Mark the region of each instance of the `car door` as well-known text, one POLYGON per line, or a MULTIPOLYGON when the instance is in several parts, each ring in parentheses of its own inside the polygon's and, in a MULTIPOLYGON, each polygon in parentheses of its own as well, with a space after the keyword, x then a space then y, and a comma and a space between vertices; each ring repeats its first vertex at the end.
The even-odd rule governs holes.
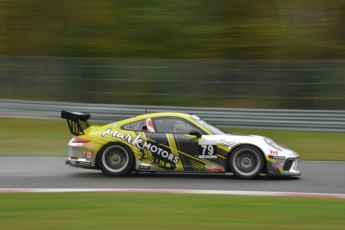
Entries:
POLYGON ((122 129, 129 131, 136 132, 132 137, 133 138, 131 144, 135 142, 134 146, 138 148, 137 149, 136 157, 138 161, 137 164, 137 169, 143 171, 155 171, 176 170, 179 159, 178 155, 174 155, 171 150, 169 146, 168 136, 164 133, 156 132, 151 118, 148 118, 130 123, 123 126, 122 129))
POLYGON ((155 133, 149 133, 150 138, 161 145, 167 146, 170 150, 171 154, 173 154, 175 160, 177 161, 175 170, 182 171, 206 171, 206 167, 203 159, 199 158, 203 147, 199 143, 199 138, 194 135, 189 134, 191 130, 197 130, 201 133, 204 132, 185 119, 173 117, 160 117, 153 119, 153 123, 155 128, 155 133))

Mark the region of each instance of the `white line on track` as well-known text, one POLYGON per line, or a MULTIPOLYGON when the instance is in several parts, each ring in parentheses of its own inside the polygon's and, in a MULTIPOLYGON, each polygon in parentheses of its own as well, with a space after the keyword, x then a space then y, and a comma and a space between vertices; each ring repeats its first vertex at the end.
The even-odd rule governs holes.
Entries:
POLYGON ((312 193, 290 192, 281 192, 259 191, 247 191, 225 190, 202 190, 164 189, 125 189, 127 188, 119 189, 106 189, 80 188, 82 189, 74 188, 19 188, 6 188, 4 189, 0 189, 0 193, 54 193, 77 192, 101 192, 138 193, 159 193, 182 194, 204 194, 227 195, 235 195, 258 196, 268 196, 291 197, 306 197, 329 198, 341 198, 345 199, 345 194, 319 193, 312 193))

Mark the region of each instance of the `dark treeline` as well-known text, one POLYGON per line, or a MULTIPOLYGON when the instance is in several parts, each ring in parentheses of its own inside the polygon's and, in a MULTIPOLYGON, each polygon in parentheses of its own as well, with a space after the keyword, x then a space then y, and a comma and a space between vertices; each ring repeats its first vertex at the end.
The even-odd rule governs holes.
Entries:
POLYGON ((345 0, 173 0, 98 0, 0 0, 0 98, 12 98, 32 100, 79 101, 85 102, 201 106, 265 108, 330 109, 345 109, 345 61, 345 0))
POLYGON ((19 56, 117 57, 126 58, 221 59, 345 59, 345 1, 341 0, 328 1, 324 0, 176 0, 172 1, 160 0, 102 0, 98 1, 90 0, 58 0, 0 0, 0 55, 19 56))

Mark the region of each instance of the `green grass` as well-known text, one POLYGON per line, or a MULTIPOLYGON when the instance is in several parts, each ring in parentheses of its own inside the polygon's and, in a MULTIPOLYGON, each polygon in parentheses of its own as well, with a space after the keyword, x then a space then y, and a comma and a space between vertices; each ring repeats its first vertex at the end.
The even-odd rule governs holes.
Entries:
POLYGON ((0 194, 0 228, 4 230, 11 229, 65 229, 143 229, 230 229, 283 229, 344 229, 345 223, 344 215, 345 211, 345 200, 341 199, 311 198, 283 197, 259 197, 251 196, 207 195, 159 194, 109 193, 43 193, 38 194, 26 193, 22 194, 0 194))
MULTIPOLYGON (((1 129, 0 136, 0 156, 66 156, 67 152, 67 143, 72 136, 69 132, 66 122, 62 120, 41 120, 19 119, 0 119, 0 125, 1 129)), ((345 133, 327 132, 298 131, 282 130, 248 129, 240 129, 236 128, 230 130, 241 133, 261 135, 269 137, 286 146, 293 149, 299 153, 303 160, 330 160, 345 161, 345 133)))
POLYGON ((1 156, 63 156, 67 154, 67 142, 73 137, 69 132, 66 121, 60 120, 45 120, 23 119, 0 119, 0 144, 1 148, 0 153, 1 156))

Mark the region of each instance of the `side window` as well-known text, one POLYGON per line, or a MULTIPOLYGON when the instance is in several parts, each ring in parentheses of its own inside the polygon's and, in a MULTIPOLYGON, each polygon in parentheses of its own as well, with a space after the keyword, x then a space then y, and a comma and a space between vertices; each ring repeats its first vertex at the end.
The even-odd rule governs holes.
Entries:
POLYGON ((126 130, 142 131, 143 129, 144 124, 145 126, 145 120, 142 120, 138 121, 124 125, 122 128, 126 130))
POLYGON ((183 134, 187 134, 193 129, 197 129, 186 121, 182 119, 172 118, 157 118, 155 119, 154 119, 156 130, 156 132, 165 133, 172 133, 183 134))

